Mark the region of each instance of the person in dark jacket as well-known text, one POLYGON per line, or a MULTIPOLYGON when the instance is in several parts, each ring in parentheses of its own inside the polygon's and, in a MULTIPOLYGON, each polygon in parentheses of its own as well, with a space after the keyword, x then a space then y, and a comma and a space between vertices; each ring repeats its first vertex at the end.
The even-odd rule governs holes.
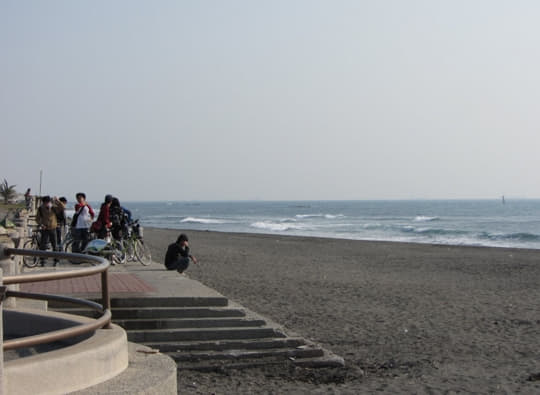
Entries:
MULTIPOLYGON (((128 234, 128 230, 127 226, 129 222, 128 221, 128 215, 125 209, 121 205, 118 198, 114 197, 113 196, 110 208, 111 234, 115 240, 120 240, 128 234)), ((128 214, 131 215, 131 213, 128 214)))
POLYGON ((105 196, 104 201, 101 205, 99 214, 97 219, 92 225, 91 230, 96 233, 98 239, 105 239, 107 236, 107 232, 112 226, 110 219, 110 209, 113 199, 112 195, 109 194, 105 196))
POLYGON ((175 270, 182 274, 186 270, 189 265, 190 259, 192 260, 194 264, 197 264, 197 260, 194 256, 190 254, 190 250, 187 235, 183 234, 180 234, 176 242, 169 245, 166 253, 165 260, 165 265, 168 270, 175 270))
MULTIPOLYGON (((49 243, 51 244, 53 252, 57 250, 57 241, 56 237, 57 219, 56 214, 53 210, 52 200, 49 195, 42 197, 42 205, 38 208, 36 216, 36 221, 39 226, 41 233, 40 250, 46 250, 49 243)), ((40 260, 40 265, 45 266, 45 259, 41 257, 40 260)), ((58 258, 54 258, 54 266, 56 266, 58 262, 58 258)))

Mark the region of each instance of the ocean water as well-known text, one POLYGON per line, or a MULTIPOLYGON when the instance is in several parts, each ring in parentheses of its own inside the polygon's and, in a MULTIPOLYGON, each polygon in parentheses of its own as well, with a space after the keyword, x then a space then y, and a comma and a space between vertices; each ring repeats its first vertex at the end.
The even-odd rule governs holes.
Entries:
POLYGON ((438 244, 507 247, 540 249, 540 200, 516 200, 508 199, 504 205, 501 200, 422 200, 400 201, 246 201, 200 202, 126 202, 122 204, 132 211, 134 218, 139 218, 144 226, 177 229, 182 231, 197 230, 312 236, 361 240, 376 240, 438 244))

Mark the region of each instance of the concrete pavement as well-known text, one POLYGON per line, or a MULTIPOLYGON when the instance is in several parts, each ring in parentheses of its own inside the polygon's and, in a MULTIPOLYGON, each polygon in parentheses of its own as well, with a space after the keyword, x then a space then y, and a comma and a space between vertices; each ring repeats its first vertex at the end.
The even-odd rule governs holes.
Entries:
MULTIPOLYGON (((144 266, 137 262, 130 262, 109 267, 109 288, 111 299, 118 297, 124 298, 129 297, 165 298, 169 297, 182 298, 223 298, 223 295, 199 282, 177 272, 166 270, 164 265, 154 262, 148 266, 144 266)), ((83 298, 99 298, 101 294, 101 282, 99 274, 95 276, 20 285, 22 291, 48 293, 73 296, 83 298)), ((43 268, 38 267, 24 270, 35 272, 39 270, 53 271, 71 269, 76 270, 78 266, 62 261, 57 267, 47 266, 43 268)))

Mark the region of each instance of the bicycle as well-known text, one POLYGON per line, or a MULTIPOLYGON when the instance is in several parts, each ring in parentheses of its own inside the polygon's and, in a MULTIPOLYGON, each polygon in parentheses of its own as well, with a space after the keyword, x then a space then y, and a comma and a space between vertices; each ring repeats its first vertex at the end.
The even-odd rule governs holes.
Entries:
MULTIPOLYGON (((38 250, 42 250, 41 246, 42 234, 42 230, 39 225, 36 229, 29 228, 30 237, 23 245, 23 249, 38 250)), ((23 263, 25 267, 31 268, 36 267, 41 260, 44 263, 43 259, 36 256, 23 256, 23 263)), ((43 250, 48 250, 51 246, 51 242, 49 241, 46 246, 43 250)), ((55 257, 55 267, 58 261, 55 257)), ((57 246, 58 250, 62 250, 57 246)))
MULTIPOLYGON (((75 240, 73 233, 73 229, 72 227, 68 227, 68 229, 62 241, 61 248, 61 250, 67 253, 72 253, 77 252, 73 250, 73 244, 75 240)), ((75 264, 79 264, 80 262, 81 261, 75 260, 71 260, 70 258, 70 263, 75 264)), ((91 233, 89 236, 88 242, 92 240, 94 238, 91 233)), ((78 254, 79 253, 85 253, 83 252, 77 251, 78 254)))
POLYGON ((140 225, 138 220, 135 220, 131 226, 131 230, 132 238, 134 238, 134 252, 135 256, 140 263, 145 266, 150 265, 152 262, 151 252, 148 246, 144 244, 143 237, 143 227, 140 225))
POLYGON ((95 255, 104 257, 110 261, 111 265, 122 264, 126 262, 126 255, 124 249, 120 241, 114 240, 109 241, 101 239, 95 239, 89 242, 83 253, 91 255, 95 255))
POLYGON ((127 237, 124 238, 119 242, 126 255, 126 261, 133 261, 138 260, 142 265, 146 266, 152 263, 152 259, 150 249, 144 243, 142 235, 143 229, 138 220, 136 220, 129 224, 127 231, 127 237))
MULTIPOLYGON (((30 238, 24 243, 23 248, 33 250, 39 250, 41 245, 41 230, 38 228, 35 229, 29 228, 30 238)), ((23 256, 23 263, 25 267, 32 268, 37 266, 39 262, 39 258, 34 256, 23 256)))
POLYGON ((73 237, 72 232, 70 227, 67 227, 66 231, 65 229, 65 233, 61 238, 61 242, 57 243, 59 252, 60 251, 68 252, 72 252, 71 249, 71 245, 73 242, 73 237))

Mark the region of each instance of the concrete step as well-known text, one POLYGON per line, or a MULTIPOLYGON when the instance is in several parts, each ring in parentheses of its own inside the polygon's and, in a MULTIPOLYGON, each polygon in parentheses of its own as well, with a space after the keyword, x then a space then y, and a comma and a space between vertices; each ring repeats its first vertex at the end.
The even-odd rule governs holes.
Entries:
MULTIPOLYGON (((343 359, 328 352, 321 347, 300 337, 288 337, 279 327, 272 323, 267 323, 265 319, 236 305, 227 307, 226 298, 214 298, 206 303, 199 298, 128 298, 126 299, 115 299, 112 303, 113 322, 125 328, 129 341, 145 345, 170 356, 176 361, 180 370, 186 369, 205 371, 220 369, 239 369, 274 364, 313 367, 340 367, 344 365, 343 359), (221 306, 214 305, 222 302, 221 306)), ((65 308, 61 311, 76 314, 91 314, 90 310, 65 308)))
POLYGON ((145 342, 144 345, 154 349, 157 349, 164 353, 199 351, 219 351, 239 349, 246 349, 250 350, 257 349, 280 348, 296 348, 306 344, 304 339, 296 337, 282 337, 278 338, 246 339, 231 339, 192 341, 145 342))
POLYGON ((277 337, 286 337, 281 333, 277 332, 274 328, 268 327, 261 327, 227 328, 185 328, 157 330, 133 330, 127 331, 129 341, 140 343, 150 342, 173 341, 204 340, 239 339, 253 339, 277 337))
POLYGON ((164 318, 192 318, 215 317, 245 317, 245 311, 223 307, 183 307, 179 308, 171 307, 142 307, 140 308, 113 308, 112 311, 113 319, 132 319, 137 318, 146 319, 155 318, 153 319, 164 318))
POLYGON ((281 355, 252 358, 224 360, 207 360, 190 362, 188 361, 177 361, 177 367, 179 371, 186 370, 192 370, 204 372, 209 372, 247 369, 260 367, 264 367, 272 365, 282 367, 286 372, 289 366, 299 366, 313 368, 340 368, 344 366, 342 359, 338 358, 324 356, 320 357, 306 358, 288 357, 281 355))
MULTIPOLYGON (((238 309, 232 309, 224 307, 184 307, 180 308, 168 307, 147 307, 135 308, 137 307, 127 308, 112 308, 112 312, 113 320, 132 319, 151 319, 182 318, 237 317, 245 317, 245 312, 238 309)), ((72 308, 56 308, 55 310, 71 314, 95 317, 94 312, 88 309, 72 308)))
POLYGON ((160 329, 185 328, 204 328, 227 327, 254 327, 263 326, 266 324, 264 320, 260 320, 246 319, 242 317, 224 317, 222 318, 182 318, 178 319, 174 318, 162 319, 114 319, 113 322, 127 330, 160 329))
MULTIPOLYGON (((110 302, 113 309, 116 308, 129 307, 133 308, 148 307, 223 307, 228 306, 228 299, 225 297, 146 297, 131 297, 129 298, 111 298, 110 302)), ((74 305, 65 302, 57 301, 52 301, 48 303, 50 308, 68 308, 74 305)), ((95 302, 101 304, 102 300, 100 299, 89 299, 95 302)))
POLYGON ((306 345, 295 348, 282 348, 253 350, 243 349, 234 349, 222 351, 201 351, 166 353, 177 362, 201 362, 207 360, 227 360, 258 359, 274 357, 285 358, 310 358, 321 357, 325 354, 321 348, 313 348, 306 345))
POLYGON ((135 297, 131 298, 115 298, 111 299, 111 308, 134 307, 138 308, 143 307, 192 307, 224 307, 228 305, 228 299, 224 297, 166 297, 168 298, 160 297, 135 297))
POLYGON ((212 371, 226 369, 241 369, 274 364, 284 365, 291 364, 297 366, 314 368, 327 367, 344 367, 344 362, 342 358, 328 352, 319 346, 302 338, 286 337, 282 338, 254 339, 245 340, 227 339, 216 341, 154 342, 142 343, 146 346, 171 356, 178 364, 179 370, 212 371))

